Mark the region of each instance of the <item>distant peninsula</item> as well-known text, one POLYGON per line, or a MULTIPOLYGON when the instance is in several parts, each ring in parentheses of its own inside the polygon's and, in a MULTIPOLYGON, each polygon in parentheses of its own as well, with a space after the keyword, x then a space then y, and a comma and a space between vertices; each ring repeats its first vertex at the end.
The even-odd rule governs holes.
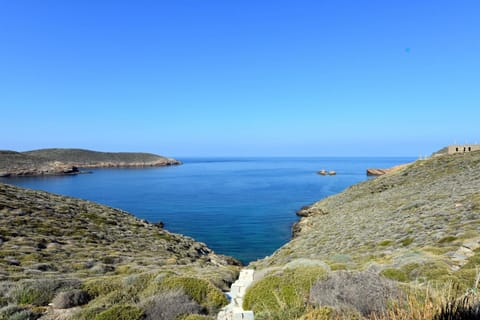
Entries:
POLYGON ((177 165, 182 163, 175 159, 149 153, 119 152, 118 153, 93 151, 82 149, 75 149, 53 148, 51 149, 42 149, 24 152, 8 151, 0 151, 0 177, 19 176, 60 175, 67 175, 76 174, 80 172, 79 168, 95 168, 118 167, 149 167, 177 165))

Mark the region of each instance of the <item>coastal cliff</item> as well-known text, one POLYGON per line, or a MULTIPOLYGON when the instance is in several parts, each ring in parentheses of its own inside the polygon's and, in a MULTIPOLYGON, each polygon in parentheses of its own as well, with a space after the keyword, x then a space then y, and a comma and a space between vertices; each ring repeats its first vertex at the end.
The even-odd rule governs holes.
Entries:
POLYGON ((228 288, 239 272, 239 262, 232 258, 216 254, 204 244, 187 237, 166 231, 161 226, 139 219, 124 211, 107 207, 88 201, 0 184, 0 277, 0 319, 9 319, 18 313, 28 314, 31 320, 40 316, 44 319, 107 319, 124 318, 122 314, 135 314, 130 319, 154 319, 156 314, 168 312, 174 315, 199 314, 214 314, 228 302, 220 290, 228 288))
MULTIPOLYGON (((265 313, 285 315, 287 319, 296 319, 285 310, 298 307, 297 314, 314 313, 323 308, 330 308, 334 311, 356 310, 357 316, 370 317, 373 312, 382 313, 389 312, 386 299, 377 309, 363 309, 362 305, 373 305, 392 288, 404 288, 417 288, 418 284, 436 294, 442 295, 428 286, 443 286, 450 284, 462 293, 469 288, 476 290, 475 278, 480 259, 480 151, 462 155, 446 155, 424 160, 419 160, 378 177, 353 186, 340 193, 303 208, 297 213, 302 218, 293 227, 293 239, 270 256, 255 262, 250 265, 265 276, 247 292, 245 308, 253 309, 257 314, 265 313), (309 283, 290 280, 303 274, 309 267, 324 270, 309 283), (258 297, 260 291, 264 296, 277 295, 280 299, 267 305, 254 302, 253 297, 258 297), (308 305, 294 306, 291 301, 302 301, 296 294, 284 294, 287 287, 308 297, 308 305), (344 287, 355 295, 364 297, 364 301, 336 291, 344 287), (369 278, 362 289, 356 285, 369 278), (277 283, 269 289, 272 293, 265 291, 273 282, 277 283), (341 301, 334 297, 336 293, 343 297, 341 301)), ((397 294, 391 291, 390 298, 399 302, 397 294)))
POLYGON ((80 149, 41 149, 37 150, 24 152, 6 151, 0 151, 0 177, 15 176, 59 175, 75 174, 79 173, 79 168, 131 167, 151 167, 175 165, 182 164, 178 160, 148 153, 138 153, 122 152, 118 153, 102 152, 80 149))

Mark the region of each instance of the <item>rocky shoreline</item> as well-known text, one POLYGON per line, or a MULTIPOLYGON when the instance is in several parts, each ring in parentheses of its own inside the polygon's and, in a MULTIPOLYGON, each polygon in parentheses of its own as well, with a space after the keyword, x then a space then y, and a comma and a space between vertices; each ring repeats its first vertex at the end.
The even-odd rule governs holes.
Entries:
MULTIPOLYGON (((246 293, 244 306, 255 312, 255 316, 263 314, 274 315, 284 319, 315 319, 328 312, 332 317, 319 317, 322 319, 335 319, 336 311, 350 319, 348 312, 354 312, 351 318, 371 319, 372 313, 377 313, 377 319, 393 319, 383 312, 404 312, 408 315, 426 311, 420 304, 416 310, 390 310, 387 302, 382 301, 377 309, 364 309, 364 305, 371 306, 382 300, 376 294, 392 287, 399 288, 415 302, 420 301, 415 290, 424 290, 438 295, 432 314, 441 314, 446 292, 452 287, 459 291, 454 298, 465 299, 464 292, 470 288, 478 289, 478 264, 480 260, 480 151, 467 154, 438 156, 397 167, 379 177, 353 185, 345 190, 299 210, 296 214, 301 218, 292 227, 292 240, 267 257, 251 263, 248 268, 255 268, 256 275, 264 275, 246 293), (304 275, 312 275, 317 268, 324 271, 312 280, 304 275), (303 300, 304 296, 310 297, 306 307, 303 300), (345 291, 354 292, 351 297, 344 295, 345 291), (337 300, 336 296, 341 296, 343 300, 337 300), (296 308, 295 314, 288 313, 296 308)), ((391 299, 396 302, 399 298, 392 291, 391 299)), ((468 309, 471 305, 465 303, 464 308, 468 309)))
POLYGON ((79 168, 126 168, 155 167, 177 165, 182 163, 175 159, 147 153, 109 153, 78 149, 42 149, 38 150, 25 152, 7 151, 0 151, 0 177, 31 176, 72 175, 83 173, 79 168))

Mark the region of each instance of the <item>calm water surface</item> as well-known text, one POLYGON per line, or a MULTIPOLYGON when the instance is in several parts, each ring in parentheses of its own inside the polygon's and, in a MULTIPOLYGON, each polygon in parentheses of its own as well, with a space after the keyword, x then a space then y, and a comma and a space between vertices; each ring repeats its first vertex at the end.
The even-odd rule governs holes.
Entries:
POLYGON ((368 167, 384 168, 415 160, 412 158, 186 158, 181 166, 133 169, 94 169, 92 174, 60 177, 1 178, 0 182, 72 196, 90 200, 128 211, 137 216, 152 222, 163 221, 167 230, 190 236, 205 243, 218 253, 234 256, 245 263, 269 255, 290 239, 292 225, 297 219, 295 212, 301 207, 343 190, 348 186, 367 179, 365 172, 368 167), (338 171, 336 176, 320 176, 315 173, 322 169, 338 171))

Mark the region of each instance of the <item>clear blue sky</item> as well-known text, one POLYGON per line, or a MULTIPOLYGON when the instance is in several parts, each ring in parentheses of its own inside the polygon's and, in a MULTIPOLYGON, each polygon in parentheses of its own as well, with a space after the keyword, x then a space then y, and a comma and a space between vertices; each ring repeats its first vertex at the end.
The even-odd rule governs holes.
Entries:
POLYGON ((99 1, 0 0, 0 149, 26 150, 48 147, 76 147, 110 151, 147 151, 171 156, 252 155, 323 156, 368 155, 412 155, 427 154, 448 144, 480 141, 480 1, 474 0, 288 1, 243 0, 239 1, 180 0, 164 1, 99 1))

